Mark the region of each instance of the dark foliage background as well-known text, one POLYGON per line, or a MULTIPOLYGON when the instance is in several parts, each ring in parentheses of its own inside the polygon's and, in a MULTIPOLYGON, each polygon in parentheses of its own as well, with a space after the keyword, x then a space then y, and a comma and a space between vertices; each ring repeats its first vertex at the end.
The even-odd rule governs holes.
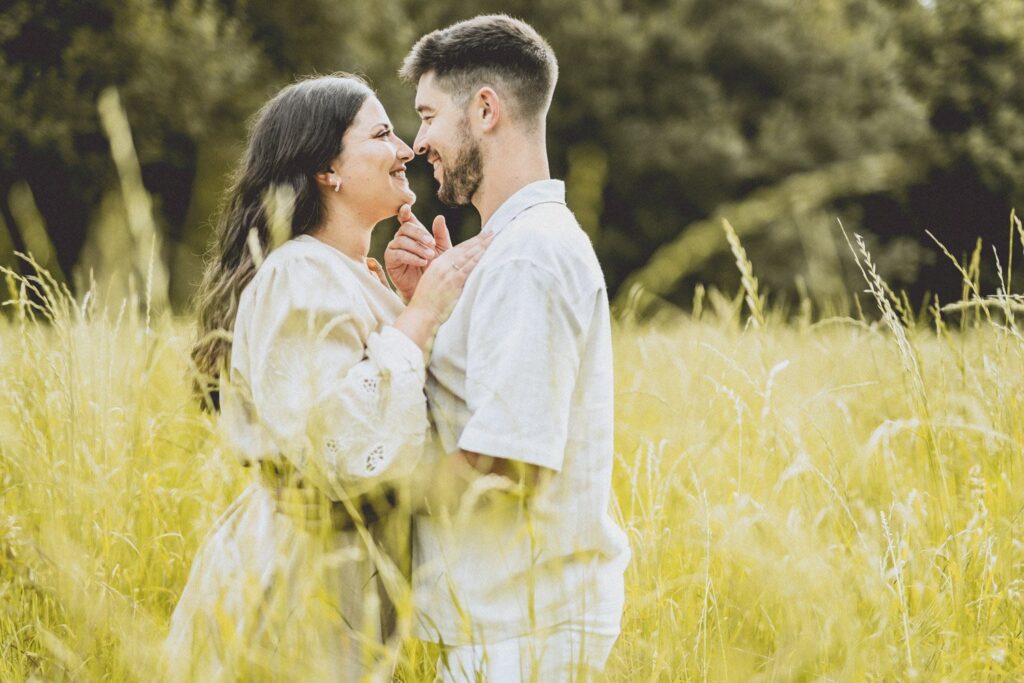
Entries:
MULTIPOLYGON (((0 16, 0 263, 14 264, 13 252, 33 245, 33 223, 41 223, 53 246, 52 261, 80 287, 89 269, 112 271, 124 222, 118 177, 95 105, 105 87, 117 85, 130 122, 146 189, 152 194, 171 279, 171 301, 183 310, 198 276, 212 218, 230 170, 241 151, 247 120, 275 90, 300 75, 345 70, 364 74, 375 86, 401 134, 410 141, 417 126, 410 89, 398 83, 394 72, 411 44, 425 31, 483 12, 504 12, 527 19, 549 39, 561 61, 561 79, 548 123, 553 171, 567 180, 571 205, 594 240, 612 289, 622 294, 637 282, 655 299, 688 305, 696 281, 733 289, 739 279, 716 219, 724 216, 734 223, 766 287, 787 297, 805 288, 816 302, 840 301, 857 285, 836 221, 867 236, 883 276, 921 302, 928 291, 946 300, 960 295, 960 283, 924 232, 929 229, 958 256, 971 253, 979 236, 1006 255, 1010 210, 1024 201, 1024 4, 1017 0, 599 0, 571 3, 548 0, 453 0, 445 3, 240 0, 6 0, 0 16)), ((424 223, 439 210, 425 163, 419 160, 412 175, 424 223)), ((463 237, 476 228, 472 211, 444 210, 463 237)), ((373 247, 379 251, 391 229, 381 225, 373 247)))

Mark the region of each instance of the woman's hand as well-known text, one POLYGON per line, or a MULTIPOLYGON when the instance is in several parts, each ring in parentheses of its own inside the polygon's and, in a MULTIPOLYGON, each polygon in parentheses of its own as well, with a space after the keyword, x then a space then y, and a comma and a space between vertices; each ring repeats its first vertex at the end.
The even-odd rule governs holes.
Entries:
POLYGON ((469 275, 473 271, 494 237, 494 233, 489 232, 480 234, 446 251, 435 258, 426 269, 409 304, 409 307, 422 307, 432 312, 439 324, 446 320, 459 297, 469 275))
POLYGON ((439 215, 434 219, 432 227, 433 236, 412 213, 411 205, 405 204, 399 209, 398 216, 400 226, 394 237, 389 243, 385 251, 385 262, 388 275, 403 300, 409 302, 412 298, 418 284, 429 264, 440 255, 452 248, 450 237, 444 217, 439 215))
POLYGON ((419 279, 407 308, 396 320, 394 326, 412 339, 424 352, 428 353, 437 329, 449 316, 463 290, 467 278, 475 268, 491 243, 495 232, 482 233, 435 257, 425 268, 419 279))

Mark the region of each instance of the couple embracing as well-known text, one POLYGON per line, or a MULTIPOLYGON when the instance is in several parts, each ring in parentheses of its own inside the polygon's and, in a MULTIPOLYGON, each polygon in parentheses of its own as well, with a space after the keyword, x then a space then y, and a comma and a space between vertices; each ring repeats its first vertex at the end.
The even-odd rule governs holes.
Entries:
POLYGON ((607 291, 592 246, 566 206, 563 183, 549 177, 544 124, 557 76, 557 62, 548 44, 527 24, 502 15, 473 18, 422 37, 405 59, 400 75, 416 86, 415 105, 422 121, 412 149, 397 137, 374 91, 355 76, 305 79, 283 89, 260 110, 217 228, 217 243, 199 297, 200 339, 193 352, 199 370, 212 380, 205 401, 219 408, 223 436, 257 476, 217 523, 200 549, 171 622, 164 653, 172 678, 353 680, 390 678, 398 640, 409 635, 435 645, 439 680, 534 681, 586 680, 601 671, 619 631, 629 544, 609 514, 613 444, 612 356, 607 291), (414 154, 427 155, 444 203, 476 207, 483 227, 480 234, 453 247, 441 216, 428 231, 411 213, 414 196, 404 174, 414 154), (293 200, 289 239, 274 249, 266 197, 283 186, 293 200), (367 257, 373 227, 397 213, 401 226, 385 251, 385 268, 367 257))

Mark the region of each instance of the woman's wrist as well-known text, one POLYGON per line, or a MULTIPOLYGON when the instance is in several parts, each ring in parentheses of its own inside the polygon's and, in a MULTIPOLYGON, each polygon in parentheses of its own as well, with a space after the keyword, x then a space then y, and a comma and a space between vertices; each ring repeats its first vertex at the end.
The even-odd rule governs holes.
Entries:
POLYGON ((439 325, 438 317, 435 312, 424 306, 418 305, 414 300, 396 319, 393 326, 412 340, 428 357, 434 336, 439 325))

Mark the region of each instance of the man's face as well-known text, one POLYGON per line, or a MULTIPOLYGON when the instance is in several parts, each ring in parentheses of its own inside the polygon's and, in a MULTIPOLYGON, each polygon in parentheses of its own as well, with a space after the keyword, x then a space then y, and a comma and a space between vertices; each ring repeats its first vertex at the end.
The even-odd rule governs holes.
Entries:
POLYGON ((483 175, 483 161, 480 146, 473 136, 466 108, 461 106, 445 91, 437 85, 432 71, 421 77, 417 87, 415 106, 421 118, 421 125, 415 139, 413 148, 417 154, 426 154, 428 162, 433 166, 435 180, 439 182, 438 198, 446 204, 455 206, 469 204, 479 188, 483 175))

